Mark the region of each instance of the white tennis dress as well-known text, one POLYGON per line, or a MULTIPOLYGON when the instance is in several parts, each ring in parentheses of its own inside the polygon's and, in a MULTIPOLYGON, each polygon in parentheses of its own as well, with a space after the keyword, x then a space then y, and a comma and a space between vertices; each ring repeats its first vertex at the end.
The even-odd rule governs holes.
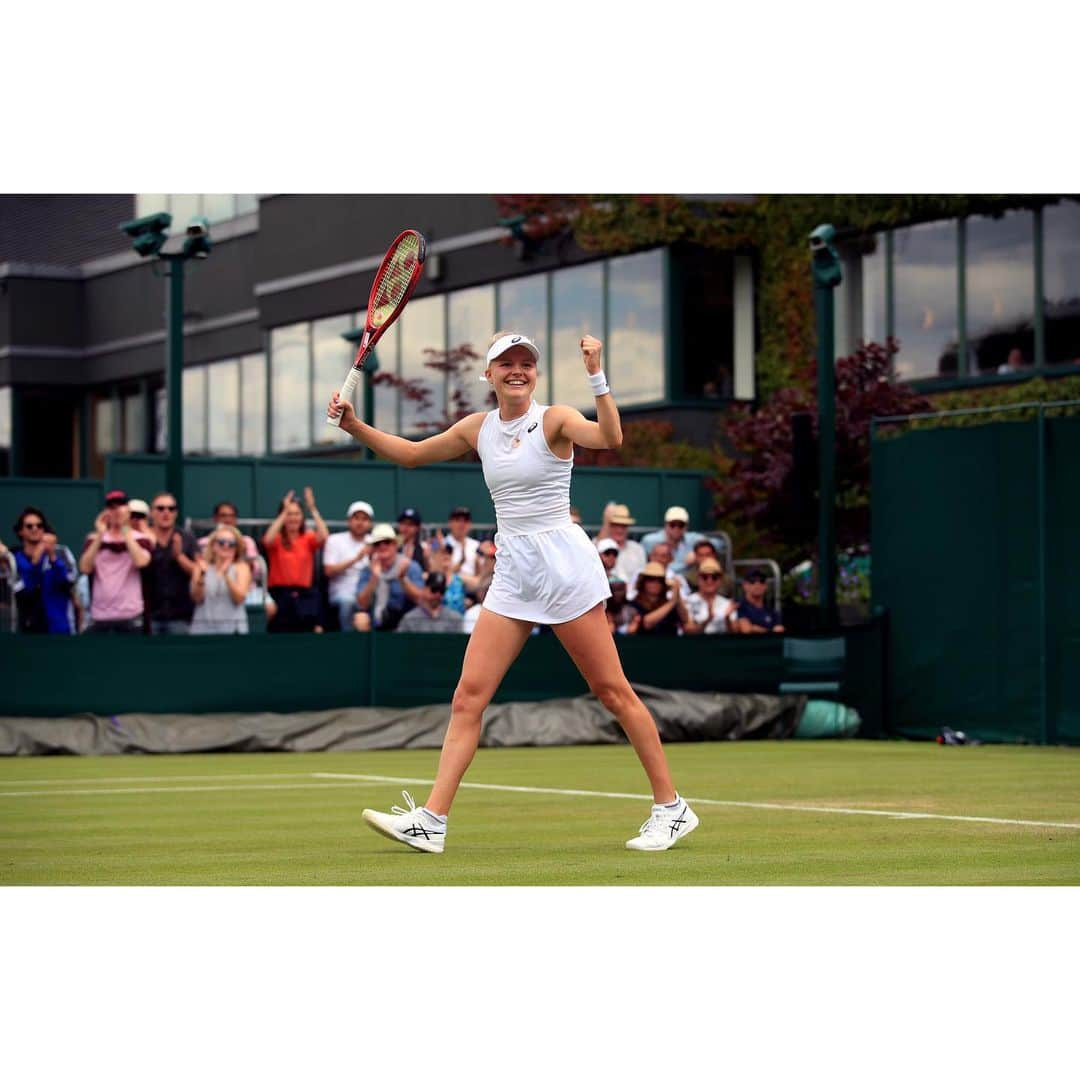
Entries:
POLYGON ((482 606, 503 616, 545 624, 560 624, 578 617, 611 595, 606 573, 597 550, 581 527, 570 520, 570 486, 573 461, 560 459, 550 450, 543 432, 543 417, 548 407, 532 403, 524 417, 502 422, 497 409, 488 412, 481 427, 477 445, 485 480, 495 507, 497 524, 495 574, 482 606))

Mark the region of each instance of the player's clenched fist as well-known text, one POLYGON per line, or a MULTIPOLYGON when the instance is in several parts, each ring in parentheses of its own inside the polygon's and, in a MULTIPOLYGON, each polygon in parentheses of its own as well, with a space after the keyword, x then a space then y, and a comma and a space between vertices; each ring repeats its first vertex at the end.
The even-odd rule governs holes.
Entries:
POLYGON ((589 335, 582 338, 580 343, 587 372, 593 375, 601 370, 600 358, 602 349, 602 344, 600 340, 589 335))

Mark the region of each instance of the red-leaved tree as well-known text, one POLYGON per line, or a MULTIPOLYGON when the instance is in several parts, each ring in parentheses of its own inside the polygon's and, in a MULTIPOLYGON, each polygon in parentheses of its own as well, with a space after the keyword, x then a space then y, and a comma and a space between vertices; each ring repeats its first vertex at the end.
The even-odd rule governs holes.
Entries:
MULTIPOLYGON (((806 472, 796 474, 792 420, 798 413, 810 414, 815 439, 818 433, 817 395, 805 386, 781 389, 762 407, 737 406, 725 417, 724 434, 731 453, 720 455, 712 481, 718 524, 734 532, 760 554, 771 554, 784 562, 813 552, 818 528, 816 511, 817 461, 806 472)), ((836 525, 838 545, 846 547, 869 541, 870 431, 873 416, 904 415, 931 409, 926 399, 893 378, 889 360, 899 347, 893 339, 884 344, 862 344, 854 354, 836 361, 836 525)))

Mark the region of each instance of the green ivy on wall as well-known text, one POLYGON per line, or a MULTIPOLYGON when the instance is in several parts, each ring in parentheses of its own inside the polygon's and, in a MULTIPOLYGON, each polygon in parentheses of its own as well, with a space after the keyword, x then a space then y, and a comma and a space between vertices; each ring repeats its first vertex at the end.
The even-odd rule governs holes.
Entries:
POLYGON ((650 246, 686 242, 721 251, 753 253, 757 260, 759 347, 756 359, 758 400, 767 401, 782 387, 808 384, 815 348, 815 323, 808 255, 808 235, 813 228, 827 221, 855 242, 890 227, 965 215, 1000 214, 1009 209, 1033 207, 1055 201, 1053 196, 995 195, 760 195, 749 201, 695 201, 671 195, 497 196, 501 219, 515 222, 520 233, 532 241, 569 230, 582 250, 615 255, 650 246))

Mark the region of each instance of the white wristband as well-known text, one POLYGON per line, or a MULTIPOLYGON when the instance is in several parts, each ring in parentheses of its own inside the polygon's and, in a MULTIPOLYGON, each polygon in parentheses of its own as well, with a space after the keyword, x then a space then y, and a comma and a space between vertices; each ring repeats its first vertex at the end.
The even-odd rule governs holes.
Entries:
POLYGON ((603 396, 610 393, 610 389, 606 379, 605 373, 602 370, 594 374, 586 374, 595 397, 603 396))

